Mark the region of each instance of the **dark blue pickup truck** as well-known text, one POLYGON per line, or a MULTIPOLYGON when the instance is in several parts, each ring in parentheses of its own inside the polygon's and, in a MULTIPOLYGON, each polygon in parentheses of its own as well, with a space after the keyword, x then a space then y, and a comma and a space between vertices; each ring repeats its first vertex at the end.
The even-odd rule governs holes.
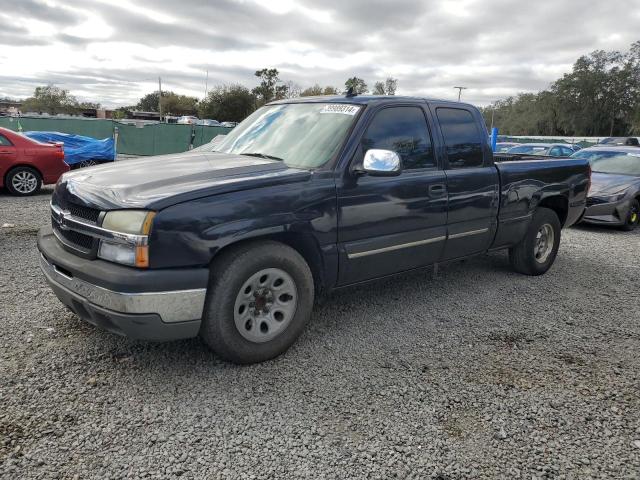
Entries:
POLYGON ((494 163, 483 119, 477 109, 467 104, 418 98, 338 96, 296 99, 272 103, 256 111, 213 147, 185 153, 116 163, 67 173, 56 186, 51 203, 52 225, 38 234, 42 270, 59 299, 82 319, 116 333, 142 339, 165 340, 199 336, 224 359, 240 363, 260 362, 281 354, 299 337, 310 317, 315 296, 326 291, 495 250, 507 249, 514 269, 530 276, 545 273, 556 259, 562 227, 573 225, 583 215, 591 173, 586 160, 560 159, 494 163))

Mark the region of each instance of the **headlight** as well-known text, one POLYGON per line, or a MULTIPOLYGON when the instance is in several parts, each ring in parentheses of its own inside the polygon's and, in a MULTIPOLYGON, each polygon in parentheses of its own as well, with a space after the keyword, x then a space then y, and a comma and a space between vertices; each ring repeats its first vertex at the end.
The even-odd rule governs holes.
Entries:
POLYGON ((148 245, 147 243, 155 212, 139 210, 120 210, 107 212, 102 222, 102 228, 113 233, 115 238, 111 240, 101 239, 98 251, 98 257, 109 261, 142 268, 148 267, 149 263, 148 245))
POLYGON ((155 212, 151 212, 142 210, 116 210, 107 212, 102 223, 102 228, 121 233, 140 235, 148 235, 155 212))
POLYGON ((618 193, 611 195, 593 195, 594 198, 598 198, 600 200, 605 203, 613 203, 617 202, 621 200, 626 196, 626 192, 621 192, 623 193, 618 193))

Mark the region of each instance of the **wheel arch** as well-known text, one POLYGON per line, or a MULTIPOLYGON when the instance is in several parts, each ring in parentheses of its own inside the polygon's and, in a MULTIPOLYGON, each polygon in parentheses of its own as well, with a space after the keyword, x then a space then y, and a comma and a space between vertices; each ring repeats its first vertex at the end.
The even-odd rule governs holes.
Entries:
POLYGON ((327 283, 325 279, 325 268, 323 256, 320 247, 315 239, 312 235, 296 232, 287 231, 264 234, 238 240, 227 244, 217 250, 211 260, 209 266, 211 267, 222 255, 227 254, 233 250, 253 243, 258 244, 264 241, 275 241, 281 243, 290 247, 302 256, 309 267, 313 277, 314 285, 316 292, 321 292, 327 288, 327 283))
POLYGON ((8 177, 11 173, 13 171, 17 168, 24 167, 36 171, 40 178, 42 182, 44 178, 42 171, 41 173, 40 169, 35 166, 31 164, 25 163, 19 163, 13 165, 9 168, 7 170, 3 178, 3 183, 6 187, 8 177))
POLYGON ((537 206, 538 208, 542 207, 547 208, 555 212, 559 219, 561 226, 564 227, 568 216, 569 208, 569 203, 568 198, 562 195, 553 195, 541 199, 537 206))

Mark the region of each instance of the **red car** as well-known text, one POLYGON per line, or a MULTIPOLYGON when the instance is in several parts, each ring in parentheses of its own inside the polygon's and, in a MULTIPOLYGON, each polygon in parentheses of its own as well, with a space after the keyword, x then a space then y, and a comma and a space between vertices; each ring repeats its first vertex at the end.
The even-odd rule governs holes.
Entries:
POLYGON ((64 161, 64 152, 61 144, 46 144, 35 141, 13 131, 0 127, 0 188, 4 186, 14 195, 23 196, 32 195, 39 191, 43 184, 54 184, 63 173, 67 172, 70 168, 64 161))

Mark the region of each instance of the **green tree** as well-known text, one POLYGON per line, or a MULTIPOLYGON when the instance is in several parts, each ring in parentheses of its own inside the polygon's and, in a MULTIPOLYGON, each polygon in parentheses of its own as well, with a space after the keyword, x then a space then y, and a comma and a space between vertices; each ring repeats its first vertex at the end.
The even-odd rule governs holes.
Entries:
POLYGON ((395 95, 397 88, 398 80, 391 77, 389 77, 384 81, 377 81, 374 86, 373 95, 395 95))
POLYGON ((300 96, 304 97, 309 96, 338 95, 338 90, 334 87, 330 86, 322 87, 318 84, 314 84, 316 85, 311 86, 301 92, 300 96))
POLYGON ((252 92, 242 85, 221 85, 214 88, 210 91, 206 99, 202 100, 198 106, 198 113, 201 118, 206 118, 215 119, 219 121, 225 121, 240 122, 256 109, 256 98, 252 92))
POLYGON ((36 87, 33 96, 26 99, 20 109, 24 112, 30 112, 47 113, 53 115, 62 113, 71 114, 77 113, 79 106, 77 99, 66 90, 53 85, 36 87))
POLYGON ((366 83, 363 79, 354 76, 354 77, 350 78, 345 82, 345 86, 347 91, 352 88, 355 94, 363 94, 368 93, 368 88, 366 83))
POLYGON ((286 86, 282 85, 277 88, 277 84, 280 82, 278 69, 273 68, 271 69, 266 68, 256 71, 254 75, 260 79, 260 84, 251 91, 257 99, 258 105, 263 105, 279 97, 282 98, 286 98, 286 86))
POLYGON ((197 108, 199 100, 195 97, 170 93, 172 94, 165 95, 163 91, 162 102, 162 106, 163 114, 178 115, 195 115, 197 112, 197 108))
POLYGON ((548 89, 537 93, 522 94, 499 101, 484 109, 483 113, 488 126, 493 116, 493 123, 500 128, 501 133, 513 135, 622 136, 640 133, 640 42, 635 42, 627 52, 613 52, 596 51, 578 58, 571 71, 552 83, 548 89))
MULTIPOLYGON (((159 104, 159 91, 154 91, 143 96, 134 107, 141 111, 150 112, 158 112, 159 104)), ((162 92, 164 97, 164 94, 169 92, 162 92)))
MULTIPOLYGON (((162 108, 163 114, 172 115, 194 115, 197 111, 198 98, 194 97, 177 94, 171 91, 162 91, 162 108)), ((158 112, 159 106, 159 91, 154 91, 143 96, 135 107, 141 111, 158 112)))

